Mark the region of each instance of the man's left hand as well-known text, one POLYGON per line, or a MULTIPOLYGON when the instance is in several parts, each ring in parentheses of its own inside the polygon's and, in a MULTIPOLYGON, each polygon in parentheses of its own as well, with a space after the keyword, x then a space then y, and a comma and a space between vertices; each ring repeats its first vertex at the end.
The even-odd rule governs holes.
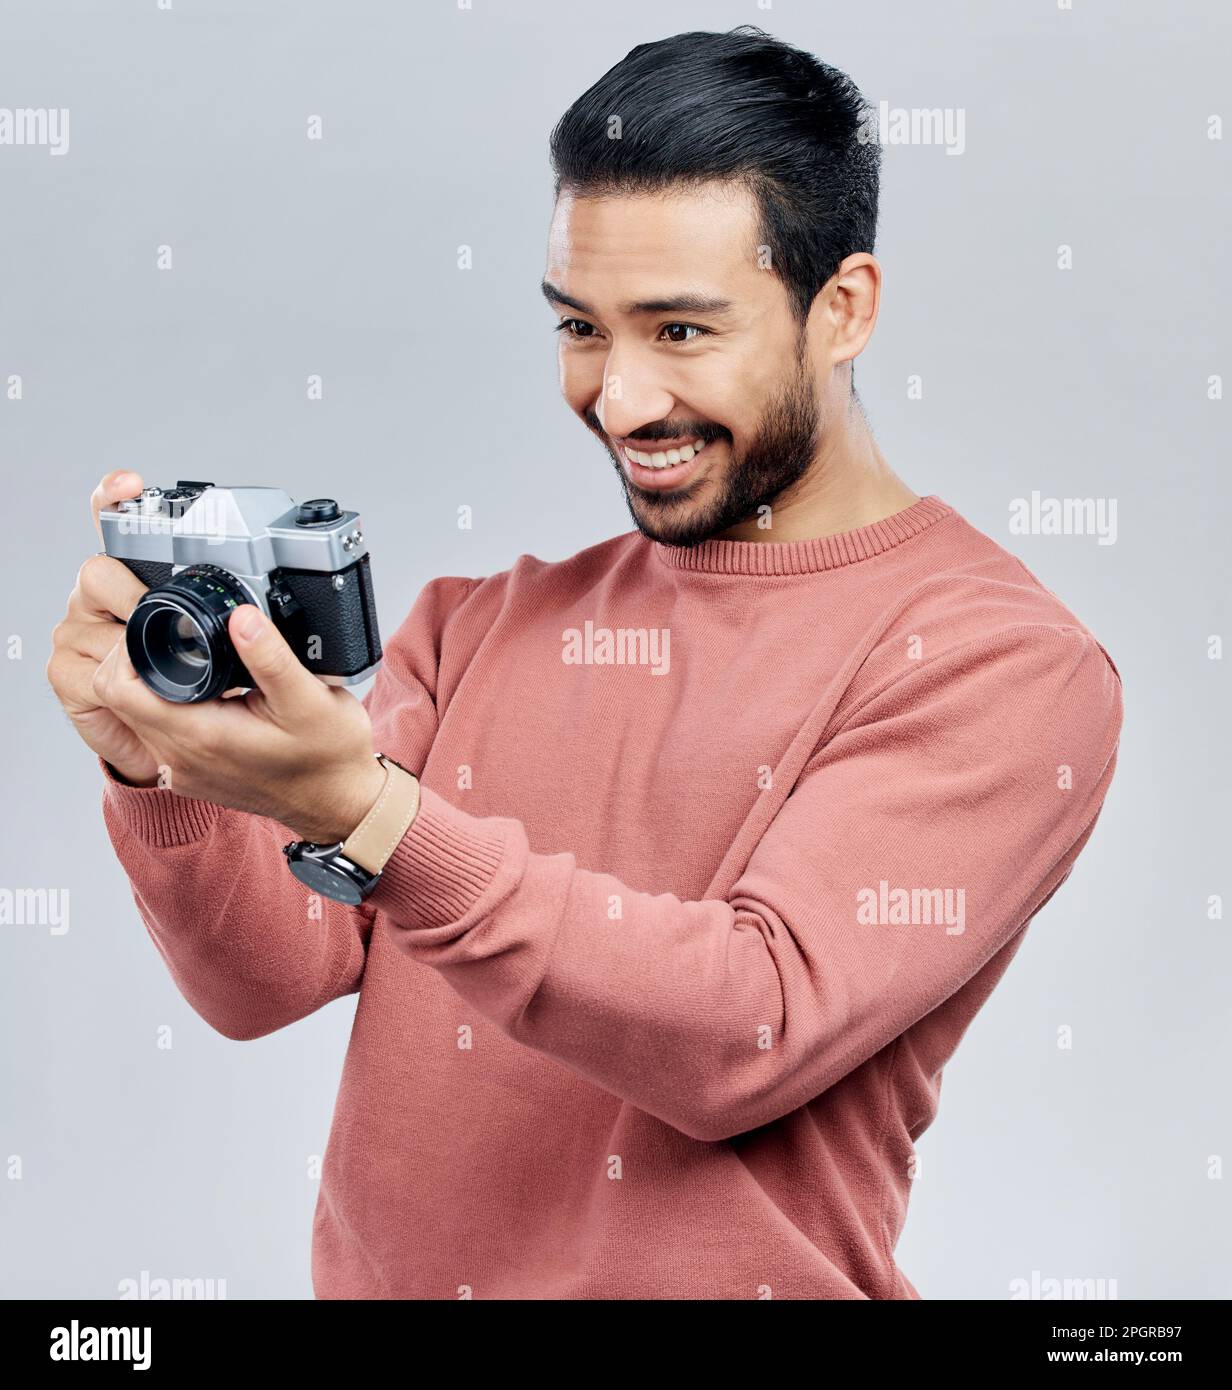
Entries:
POLYGON ((364 705, 344 688, 325 684, 301 663, 272 622, 255 605, 241 605, 230 615, 227 632, 257 686, 244 696, 187 704, 166 701, 149 690, 136 674, 122 639, 100 664, 93 680, 96 697, 126 723, 155 755, 161 770, 160 781, 174 792, 275 819, 306 840, 333 844, 348 837, 378 798, 386 775, 374 756, 372 727, 364 705))

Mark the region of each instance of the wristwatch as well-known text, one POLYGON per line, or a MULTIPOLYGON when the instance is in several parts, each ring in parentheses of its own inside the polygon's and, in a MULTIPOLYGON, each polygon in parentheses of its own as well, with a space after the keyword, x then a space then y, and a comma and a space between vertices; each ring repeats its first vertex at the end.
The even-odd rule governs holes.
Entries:
POLYGON ((394 760, 378 753, 376 757, 386 771, 386 778, 382 791, 365 817, 345 841, 327 845, 295 840, 283 848, 291 872, 310 889, 350 906, 358 905, 374 890, 385 864, 413 821, 419 807, 420 791, 418 779, 394 760))

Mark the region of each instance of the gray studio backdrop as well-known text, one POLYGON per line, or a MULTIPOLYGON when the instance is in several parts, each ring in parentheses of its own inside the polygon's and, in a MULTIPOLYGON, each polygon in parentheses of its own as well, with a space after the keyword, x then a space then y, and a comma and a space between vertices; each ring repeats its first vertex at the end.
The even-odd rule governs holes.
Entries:
POLYGON ((1215 0, 845 4, 655 3, 255 3, 251 0, 4 0, 0 109, 69 109, 68 146, 0 143, 0 442, 4 469, 1 902, 30 887, 69 903, 68 930, 7 921, 0 931, 3 1055, 0 1101, 0 1295, 117 1297, 126 1279, 224 1279, 227 1297, 308 1297, 315 1158, 324 1148, 355 1002, 350 998, 259 1042, 233 1043, 210 1030, 178 995, 140 920, 100 820, 100 775, 43 680, 50 636, 82 559, 95 549, 86 500, 100 474, 125 464, 162 485, 182 476, 285 486, 296 498, 332 494, 364 513, 384 630, 392 631, 431 576, 496 573, 525 551, 555 561, 630 526, 607 456, 558 397, 551 315, 538 294, 551 205, 546 135, 571 100, 634 45, 679 31, 758 23, 848 71, 876 103, 951 113, 950 141, 886 145, 880 255, 887 275, 880 323, 856 375, 890 464, 920 494, 936 492, 1019 557, 1092 628, 1120 666, 1127 706, 1119 769, 1096 833, 949 1065, 897 1259, 924 1296, 1002 1298, 1051 1278, 1114 1281, 1118 1297, 1229 1297, 1228 1068, 1228 926, 1210 903, 1227 892, 1228 668, 1209 640, 1229 631, 1227 412, 1218 383, 1232 375, 1227 309, 1228 141, 1229 11, 1215 0), (1034 494, 1116 504, 1116 534, 1011 535, 1011 505, 1034 494))

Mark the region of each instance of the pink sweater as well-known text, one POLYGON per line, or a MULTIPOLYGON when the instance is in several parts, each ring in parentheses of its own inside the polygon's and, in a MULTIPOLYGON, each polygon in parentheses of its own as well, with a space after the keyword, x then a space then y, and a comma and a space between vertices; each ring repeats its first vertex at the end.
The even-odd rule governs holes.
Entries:
POLYGON ((711 542, 680 552, 628 532, 556 564, 525 556, 498 576, 432 580, 394 636, 367 702, 380 750, 422 774, 422 808, 362 909, 315 898, 289 874, 280 849, 293 835, 274 821, 106 779, 103 814, 143 919, 183 996, 212 1027, 233 1040, 261 1037, 346 994, 359 995, 314 1221, 312 1277, 318 1298, 919 1298, 893 1257, 910 1193, 914 1144, 935 1116, 942 1068, 1091 833, 1114 769, 1123 709, 1119 675, 1100 643, 1022 564, 933 494, 885 520, 841 535, 792 543, 711 542))

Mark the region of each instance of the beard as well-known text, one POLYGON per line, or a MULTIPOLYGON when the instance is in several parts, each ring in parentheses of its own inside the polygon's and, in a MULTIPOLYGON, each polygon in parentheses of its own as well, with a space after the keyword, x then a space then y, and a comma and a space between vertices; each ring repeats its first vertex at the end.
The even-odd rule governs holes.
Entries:
MULTIPOLYGON (((820 417, 814 380, 798 345, 796 375, 764 411, 754 437, 740 454, 731 448, 728 468, 720 480, 704 478, 671 493, 648 492, 631 483, 616 453, 607 444, 596 417, 587 411, 587 421, 603 440, 623 485, 625 500, 634 525, 646 538, 675 547, 693 547, 757 515, 759 509, 784 499, 808 471, 814 459, 818 441, 820 417), (696 500, 696 493, 716 487, 717 494, 705 501, 696 500)), ((693 434, 708 442, 718 439, 732 444, 731 434, 717 426, 672 429, 673 435, 693 434)))

